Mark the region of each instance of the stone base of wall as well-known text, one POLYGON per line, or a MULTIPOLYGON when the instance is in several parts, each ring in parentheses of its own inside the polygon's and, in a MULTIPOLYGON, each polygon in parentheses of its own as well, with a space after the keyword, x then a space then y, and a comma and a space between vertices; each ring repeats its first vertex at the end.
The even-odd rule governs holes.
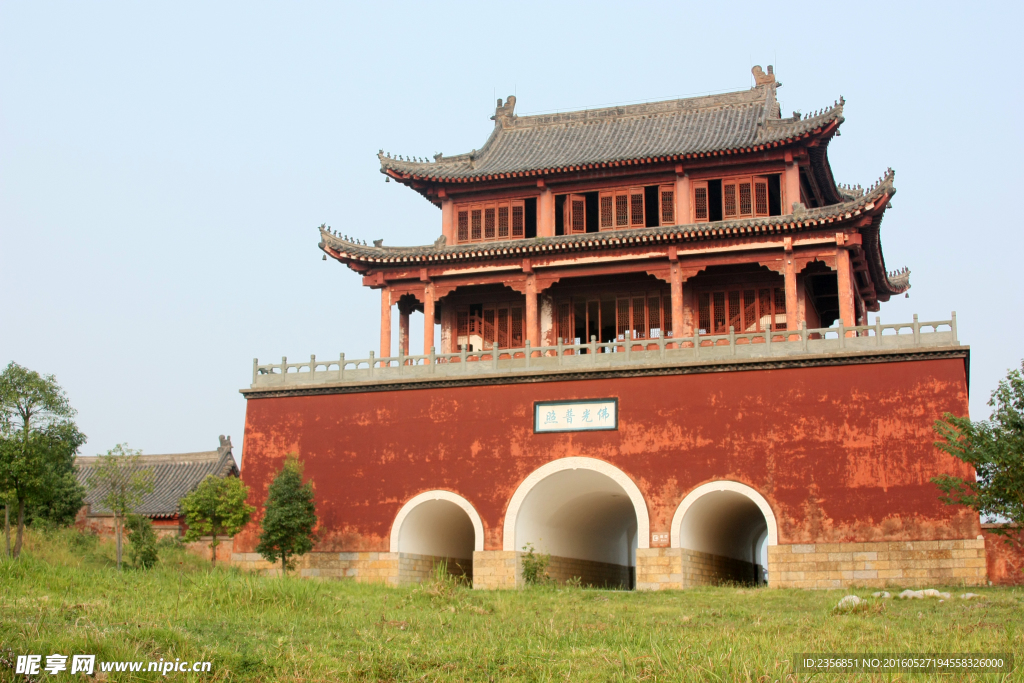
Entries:
POLYGON ((707 585, 718 585, 729 582, 751 584, 757 580, 756 564, 743 561, 688 549, 676 548, 637 549, 636 586, 637 590, 652 590, 679 589, 707 585))
POLYGON ((399 569, 399 584, 421 583, 433 579, 438 565, 445 563, 448 575, 463 577, 471 584, 473 577, 473 560, 469 559, 450 558, 404 553, 399 553, 398 565, 399 569))
MULTIPOLYGON (((333 579, 353 579, 360 582, 396 585, 400 584, 399 569, 399 554, 387 552, 312 552, 295 559, 295 571, 302 577, 333 579)), ((256 553, 233 553, 232 564, 242 568, 271 575, 280 575, 280 564, 272 565, 256 553)))
POLYGON ((851 586, 884 587, 891 584, 910 587, 959 584, 974 586, 987 583, 985 540, 963 539, 957 540, 855 543, 826 543, 768 546, 768 579, 770 587, 827 589, 851 586))
POLYGON ((514 589, 523 585, 522 574, 521 553, 516 551, 475 551, 473 558, 473 588, 490 590, 499 589, 514 589))
POLYGON ((578 577, 584 586, 619 589, 628 589, 632 586, 633 572, 631 567, 609 563, 556 556, 551 555, 546 570, 547 575, 557 583, 561 584, 578 577))

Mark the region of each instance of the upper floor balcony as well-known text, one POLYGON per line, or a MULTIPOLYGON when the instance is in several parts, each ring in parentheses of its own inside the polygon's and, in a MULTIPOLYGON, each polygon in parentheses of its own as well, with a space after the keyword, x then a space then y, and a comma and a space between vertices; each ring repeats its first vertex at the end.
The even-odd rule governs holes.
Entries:
POLYGON ((961 347, 957 335, 956 312, 947 320, 921 322, 916 315, 911 323, 882 324, 877 316, 873 325, 845 327, 840 320, 835 327, 808 329, 803 325, 792 331, 736 332, 732 326, 727 334, 631 339, 603 342, 593 339, 588 343, 531 347, 528 341, 522 348, 469 351, 376 357, 371 350, 366 358, 348 358, 344 353, 333 359, 319 359, 312 355, 308 361, 271 363, 253 362, 252 385, 245 393, 337 386, 357 391, 362 385, 369 389, 394 384, 413 384, 443 379, 492 378, 500 382, 502 378, 572 374, 574 379, 619 370, 691 367, 751 363, 778 360, 827 360, 899 354, 961 347))

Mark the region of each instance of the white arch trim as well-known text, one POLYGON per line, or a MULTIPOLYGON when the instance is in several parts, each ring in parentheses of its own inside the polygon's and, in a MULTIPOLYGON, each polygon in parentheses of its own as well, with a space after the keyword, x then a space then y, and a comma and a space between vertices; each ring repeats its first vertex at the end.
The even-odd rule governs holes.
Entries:
POLYGON ((400 510, 393 523, 390 536, 390 552, 395 553, 399 552, 399 539, 402 526, 408 515, 421 503, 434 500, 444 500, 455 504, 465 511, 471 520, 474 530, 474 551, 484 551, 484 530, 481 518, 471 503, 463 497, 450 491, 444 490, 431 490, 419 494, 408 501, 400 510))
POLYGON ((741 494, 753 501, 758 507, 766 520, 768 532, 767 545, 778 545, 778 533, 776 519, 772 510, 766 499, 754 489, 744 484, 729 480, 719 480, 703 484, 695 488, 682 500, 674 514, 671 525, 671 547, 680 548, 680 531, 682 522, 688 509, 700 498, 708 493, 718 491, 729 491, 741 494))
POLYGON ((542 480, 555 473, 570 470, 582 469, 594 471, 609 477, 623 489, 629 497, 633 505, 637 520, 637 536, 638 548, 645 549, 650 547, 650 527, 647 505, 639 489, 629 476, 609 463, 596 459, 584 457, 569 457, 553 461, 542 466, 530 474, 519 486, 510 500, 504 520, 503 533, 503 551, 517 551, 515 537, 516 521, 522 505, 530 491, 542 480))

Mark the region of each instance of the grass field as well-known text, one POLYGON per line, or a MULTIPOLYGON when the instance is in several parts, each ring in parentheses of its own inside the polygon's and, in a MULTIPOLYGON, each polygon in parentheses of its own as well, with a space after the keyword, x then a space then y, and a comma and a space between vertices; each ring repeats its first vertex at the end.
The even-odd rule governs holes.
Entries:
MULTIPOLYGON (((1024 589, 973 589, 983 597, 975 600, 871 601, 853 613, 835 613, 832 608, 847 592, 869 598, 871 590, 821 591, 721 588, 654 593, 545 588, 500 592, 473 591, 442 581, 417 588, 392 589, 353 583, 259 577, 223 567, 211 572, 206 562, 175 548, 162 549, 160 565, 148 571, 115 571, 112 546, 67 531, 47 534, 30 533, 22 559, 0 563, 0 648, 19 654, 97 654, 97 660, 206 660, 212 662, 211 674, 111 673, 108 680, 333 681, 339 680, 430 681, 611 681, 624 680, 669 681, 925 680, 922 674, 809 676, 792 674, 793 652, 1011 652, 1024 665, 1024 589)), ((1011 675, 942 676, 944 680, 1024 680, 1019 668, 1011 675)), ((14 680, 13 672, 0 664, 0 680, 14 680)))

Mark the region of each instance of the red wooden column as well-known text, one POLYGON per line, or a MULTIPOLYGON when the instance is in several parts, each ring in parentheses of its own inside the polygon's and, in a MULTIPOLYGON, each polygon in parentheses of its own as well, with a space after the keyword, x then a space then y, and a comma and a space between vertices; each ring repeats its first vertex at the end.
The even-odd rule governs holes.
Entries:
POLYGON ((530 343, 531 347, 537 347, 540 343, 540 333, 539 316, 535 275, 529 271, 526 278, 526 312, 527 339, 530 343))
POLYGON ((690 177, 685 173, 681 164, 678 164, 675 170, 676 174, 674 204, 675 202, 675 223, 678 225, 688 224, 692 222, 690 199, 691 193, 690 177))
POLYGON ((542 190, 537 202, 537 237, 551 237, 555 236, 555 206, 554 195, 549 188, 545 184, 541 178, 537 183, 538 187, 542 190))
POLYGON ((797 290, 797 281, 793 256, 793 242, 792 237, 786 236, 784 240, 785 249, 784 260, 785 265, 784 274, 786 309, 787 330, 791 332, 799 329, 801 323, 797 290))
MULTIPOLYGON (((839 301, 840 317, 843 322, 844 326, 851 327, 856 325, 856 319, 855 296, 853 286, 851 264, 848 250, 841 247, 837 247, 836 261, 837 265, 838 295, 839 301)), ((846 335, 851 336, 852 332, 846 335)))
POLYGON ((683 293, 682 278, 680 268, 678 261, 677 249, 674 245, 669 248, 670 270, 670 282, 672 325, 672 334, 674 339, 678 339, 684 335, 683 302, 683 293))
POLYGON ((401 355, 409 355, 409 334, 410 312, 406 306, 399 304, 399 351, 401 355))
POLYGON ((783 214, 793 214, 793 203, 800 201, 800 190, 799 167, 794 161, 790 152, 785 154, 786 167, 783 180, 784 182, 784 197, 782 210, 783 214))
POLYGON ((391 294, 389 288, 386 286, 381 289, 381 325, 380 348, 380 358, 390 357, 391 353, 391 294))
POLYGON ((434 291, 434 287, 433 283, 428 281, 425 285, 424 298, 424 355, 429 355, 434 345, 434 333, 435 329, 434 324, 435 312, 434 291))
POLYGON ((442 233, 446 240, 446 244, 450 246, 456 243, 456 235, 454 225, 454 212, 453 201, 445 196, 443 188, 438 192, 441 197, 442 225, 442 233))

